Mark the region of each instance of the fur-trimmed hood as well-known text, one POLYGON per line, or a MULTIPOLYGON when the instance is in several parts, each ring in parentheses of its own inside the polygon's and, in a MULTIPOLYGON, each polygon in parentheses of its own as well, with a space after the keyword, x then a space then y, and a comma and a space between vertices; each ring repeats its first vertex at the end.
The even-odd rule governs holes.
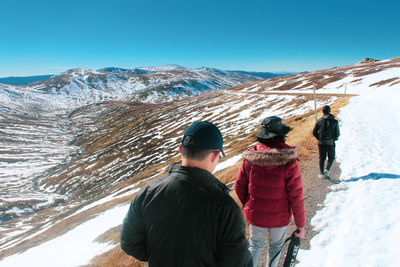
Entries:
POLYGON ((243 158, 248 161, 253 165, 266 166, 276 166, 285 165, 298 159, 298 155, 294 148, 274 148, 261 150, 257 150, 253 149, 243 152, 243 158))

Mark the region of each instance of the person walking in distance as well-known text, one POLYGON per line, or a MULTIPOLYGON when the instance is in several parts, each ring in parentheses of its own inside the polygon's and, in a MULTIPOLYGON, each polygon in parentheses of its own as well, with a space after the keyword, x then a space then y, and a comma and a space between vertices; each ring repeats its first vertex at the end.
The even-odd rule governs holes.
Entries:
POLYGON ((235 190, 242 205, 244 217, 249 224, 250 230, 249 250, 253 259, 253 267, 257 266, 260 253, 264 245, 267 233, 269 236, 269 252, 267 266, 277 267, 280 253, 283 247, 288 226, 294 214, 295 223, 298 230, 297 237, 303 238, 305 233, 304 229, 306 222, 302 180, 300 171, 297 163, 298 155, 295 148, 286 144, 286 134, 290 131, 290 127, 282 123, 282 119, 275 116, 265 118, 262 122, 260 131, 256 134, 257 144, 243 153, 243 161, 235 182, 235 190))
POLYGON ((219 129, 212 122, 201 121, 192 124, 185 132, 179 147, 182 161, 181 165, 173 165, 166 176, 150 182, 141 189, 134 198, 123 222, 120 240, 121 248, 128 254, 142 261, 148 261, 150 267, 194 267, 198 266, 223 267, 249 267, 253 265, 245 234, 245 224, 239 207, 229 194, 229 189, 212 174, 223 152, 223 138, 219 129))
POLYGON ((323 116, 316 123, 313 132, 313 136, 318 140, 319 158, 319 164, 320 174, 317 176, 320 178, 325 178, 330 179, 329 171, 334 161, 335 157, 335 141, 337 141, 340 135, 339 124, 334 115, 330 114, 331 110, 330 106, 326 105, 322 108, 323 116), (325 163, 327 156, 328 158, 327 164, 325 168, 325 163))

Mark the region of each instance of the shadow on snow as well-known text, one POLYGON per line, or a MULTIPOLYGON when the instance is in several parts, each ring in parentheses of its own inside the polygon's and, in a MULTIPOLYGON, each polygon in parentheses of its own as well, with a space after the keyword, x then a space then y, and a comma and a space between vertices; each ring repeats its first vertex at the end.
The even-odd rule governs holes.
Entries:
POLYGON ((380 173, 370 173, 370 174, 360 177, 356 178, 352 178, 347 180, 344 180, 344 182, 351 182, 363 180, 371 180, 388 179, 399 179, 400 177, 400 175, 396 174, 380 173))

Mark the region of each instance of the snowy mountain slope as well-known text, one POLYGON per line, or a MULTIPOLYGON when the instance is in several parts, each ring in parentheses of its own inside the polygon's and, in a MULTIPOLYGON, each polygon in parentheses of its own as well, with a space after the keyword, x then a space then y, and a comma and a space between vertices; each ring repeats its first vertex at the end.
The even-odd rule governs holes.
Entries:
POLYGON ((53 76, 48 79, 19 87, 3 85, 0 94, 4 98, 11 98, 14 91, 19 92, 23 92, 34 98, 41 98, 45 97, 53 100, 55 105, 63 105, 73 109, 84 105, 96 103, 109 100, 138 100, 148 102, 163 102, 195 95, 210 91, 218 90, 261 79, 262 78, 245 74, 205 68, 199 69, 188 69, 177 66, 165 66, 154 68, 139 68, 131 70, 116 68, 105 68, 100 70, 80 69, 72 69, 58 75, 53 76))
POLYGON ((22 216, 64 201, 69 198, 63 194, 47 193, 36 187, 35 177, 51 172, 59 165, 67 163, 71 157, 80 153, 80 148, 70 144, 78 136, 93 130, 92 121, 110 114, 100 116, 102 108, 100 103, 111 100, 131 100, 137 98, 144 100, 164 102, 178 98, 183 98, 188 94, 195 95, 207 91, 217 90, 249 81, 260 79, 247 75, 230 73, 213 69, 204 69, 192 70, 177 66, 165 66, 154 68, 144 68, 134 71, 124 70, 116 68, 105 70, 96 70, 75 69, 67 71, 60 75, 56 75, 44 81, 40 81, 26 86, 13 86, 0 84, 0 159, 0 190, 0 222, 18 216, 22 216), (91 104, 95 112, 78 116, 69 115, 73 110, 77 113, 80 108, 91 104), (138 72, 142 74, 133 74, 138 72))
POLYGON ((400 84, 400 78, 397 71, 400 66, 400 57, 392 59, 379 61, 371 63, 358 64, 344 67, 317 71, 287 76, 271 78, 260 82, 256 82, 251 86, 238 86, 236 90, 252 93, 279 92, 284 93, 289 90, 293 93, 313 93, 314 88, 317 93, 332 94, 359 94, 363 88, 387 86, 394 86, 400 84))
MULTIPOLYGON (((360 96, 352 98, 349 104, 340 111, 341 135, 337 144, 337 159, 340 163, 342 183, 332 187, 333 191, 326 198, 323 209, 312 219, 312 225, 321 232, 311 240, 311 251, 300 250, 298 257, 300 261, 299 267, 340 266, 382 266, 393 267, 398 266, 400 260, 398 239, 400 235, 400 172, 400 115, 399 109, 400 83, 393 84, 392 80, 399 80, 400 73, 391 67, 388 71, 371 74, 375 77, 381 75, 382 82, 378 82, 376 86, 364 86, 360 92, 360 96)), ((359 82, 360 87, 367 81, 366 85, 374 81, 365 77, 364 81, 359 82)))
MULTIPOLYGON (((348 90, 361 92, 365 89, 398 88, 400 73, 399 58, 363 66, 357 65, 299 75, 295 75, 258 82, 180 100, 173 103, 160 103, 156 104, 122 101, 111 101, 89 105, 75 110, 67 116, 75 132, 74 137, 67 145, 79 148, 79 153, 69 160, 33 178, 31 190, 47 194, 65 197, 65 203, 48 203, 49 208, 38 211, 23 195, 25 206, 37 212, 31 214, 3 222, 0 229, 1 259, 66 233, 74 227, 96 216, 100 212, 128 202, 135 190, 140 187, 143 179, 151 179, 164 173, 169 164, 178 160, 177 146, 185 128, 191 123, 197 120, 209 120, 215 122, 221 129, 225 139, 224 147, 229 159, 240 159, 236 153, 238 146, 245 148, 254 141, 250 138, 263 117, 271 115, 281 116, 285 119, 311 112, 313 108, 313 96, 309 95, 315 82, 318 93, 328 92, 330 94, 318 96, 318 106, 331 103, 341 95, 329 95, 334 92, 342 93, 346 82, 348 90)), ((2 201, 8 201, 9 207, 19 208, 13 200, 9 201, 3 196, 2 201)), ((1 211, 15 217, 15 209, 7 210, 1 211)), ((0 261, 0 265, 8 263, 12 260, 0 261)), ((78 250, 68 255, 77 255, 78 250)), ((87 262, 91 259, 86 254, 87 262)), ((16 259, 17 255, 8 259, 16 259)))

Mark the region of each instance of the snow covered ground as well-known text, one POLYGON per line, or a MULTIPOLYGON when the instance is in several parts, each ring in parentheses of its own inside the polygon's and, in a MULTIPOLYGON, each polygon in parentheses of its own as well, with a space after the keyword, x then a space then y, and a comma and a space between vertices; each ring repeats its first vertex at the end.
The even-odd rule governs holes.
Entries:
POLYGON ((89 263, 92 258, 113 248, 116 245, 96 242, 95 239, 100 235, 111 228, 120 225, 124 217, 128 210, 129 205, 121 205, 107 211, 93 219, 86 222, 80 225, 63 235, 36 247, 30 249, 25 252, 8 257, 0 262, 0 266, 9 267, 22 267, 26 266, 43 267, 53 267, 51 266, 67 267, 80 266, 89 263))
POLYGON ((340 184, 332 186, 333 192, 329 193, 325 201, 325 207, 314 216, 311 222, 315 229, 320 232, 311 241, 311 250, 300 250, 298 255, 299 267, 361 266, 365 267, 392 266, 399 266, 400 258, 400 150, 400 117, 399 104, 400 90, 399 86, 365 88, 360 96, 352 98, 349 104, 340 111, 341 136, 337 144, 337 159, 342 170, 341 179, 345 180, 340 184))

